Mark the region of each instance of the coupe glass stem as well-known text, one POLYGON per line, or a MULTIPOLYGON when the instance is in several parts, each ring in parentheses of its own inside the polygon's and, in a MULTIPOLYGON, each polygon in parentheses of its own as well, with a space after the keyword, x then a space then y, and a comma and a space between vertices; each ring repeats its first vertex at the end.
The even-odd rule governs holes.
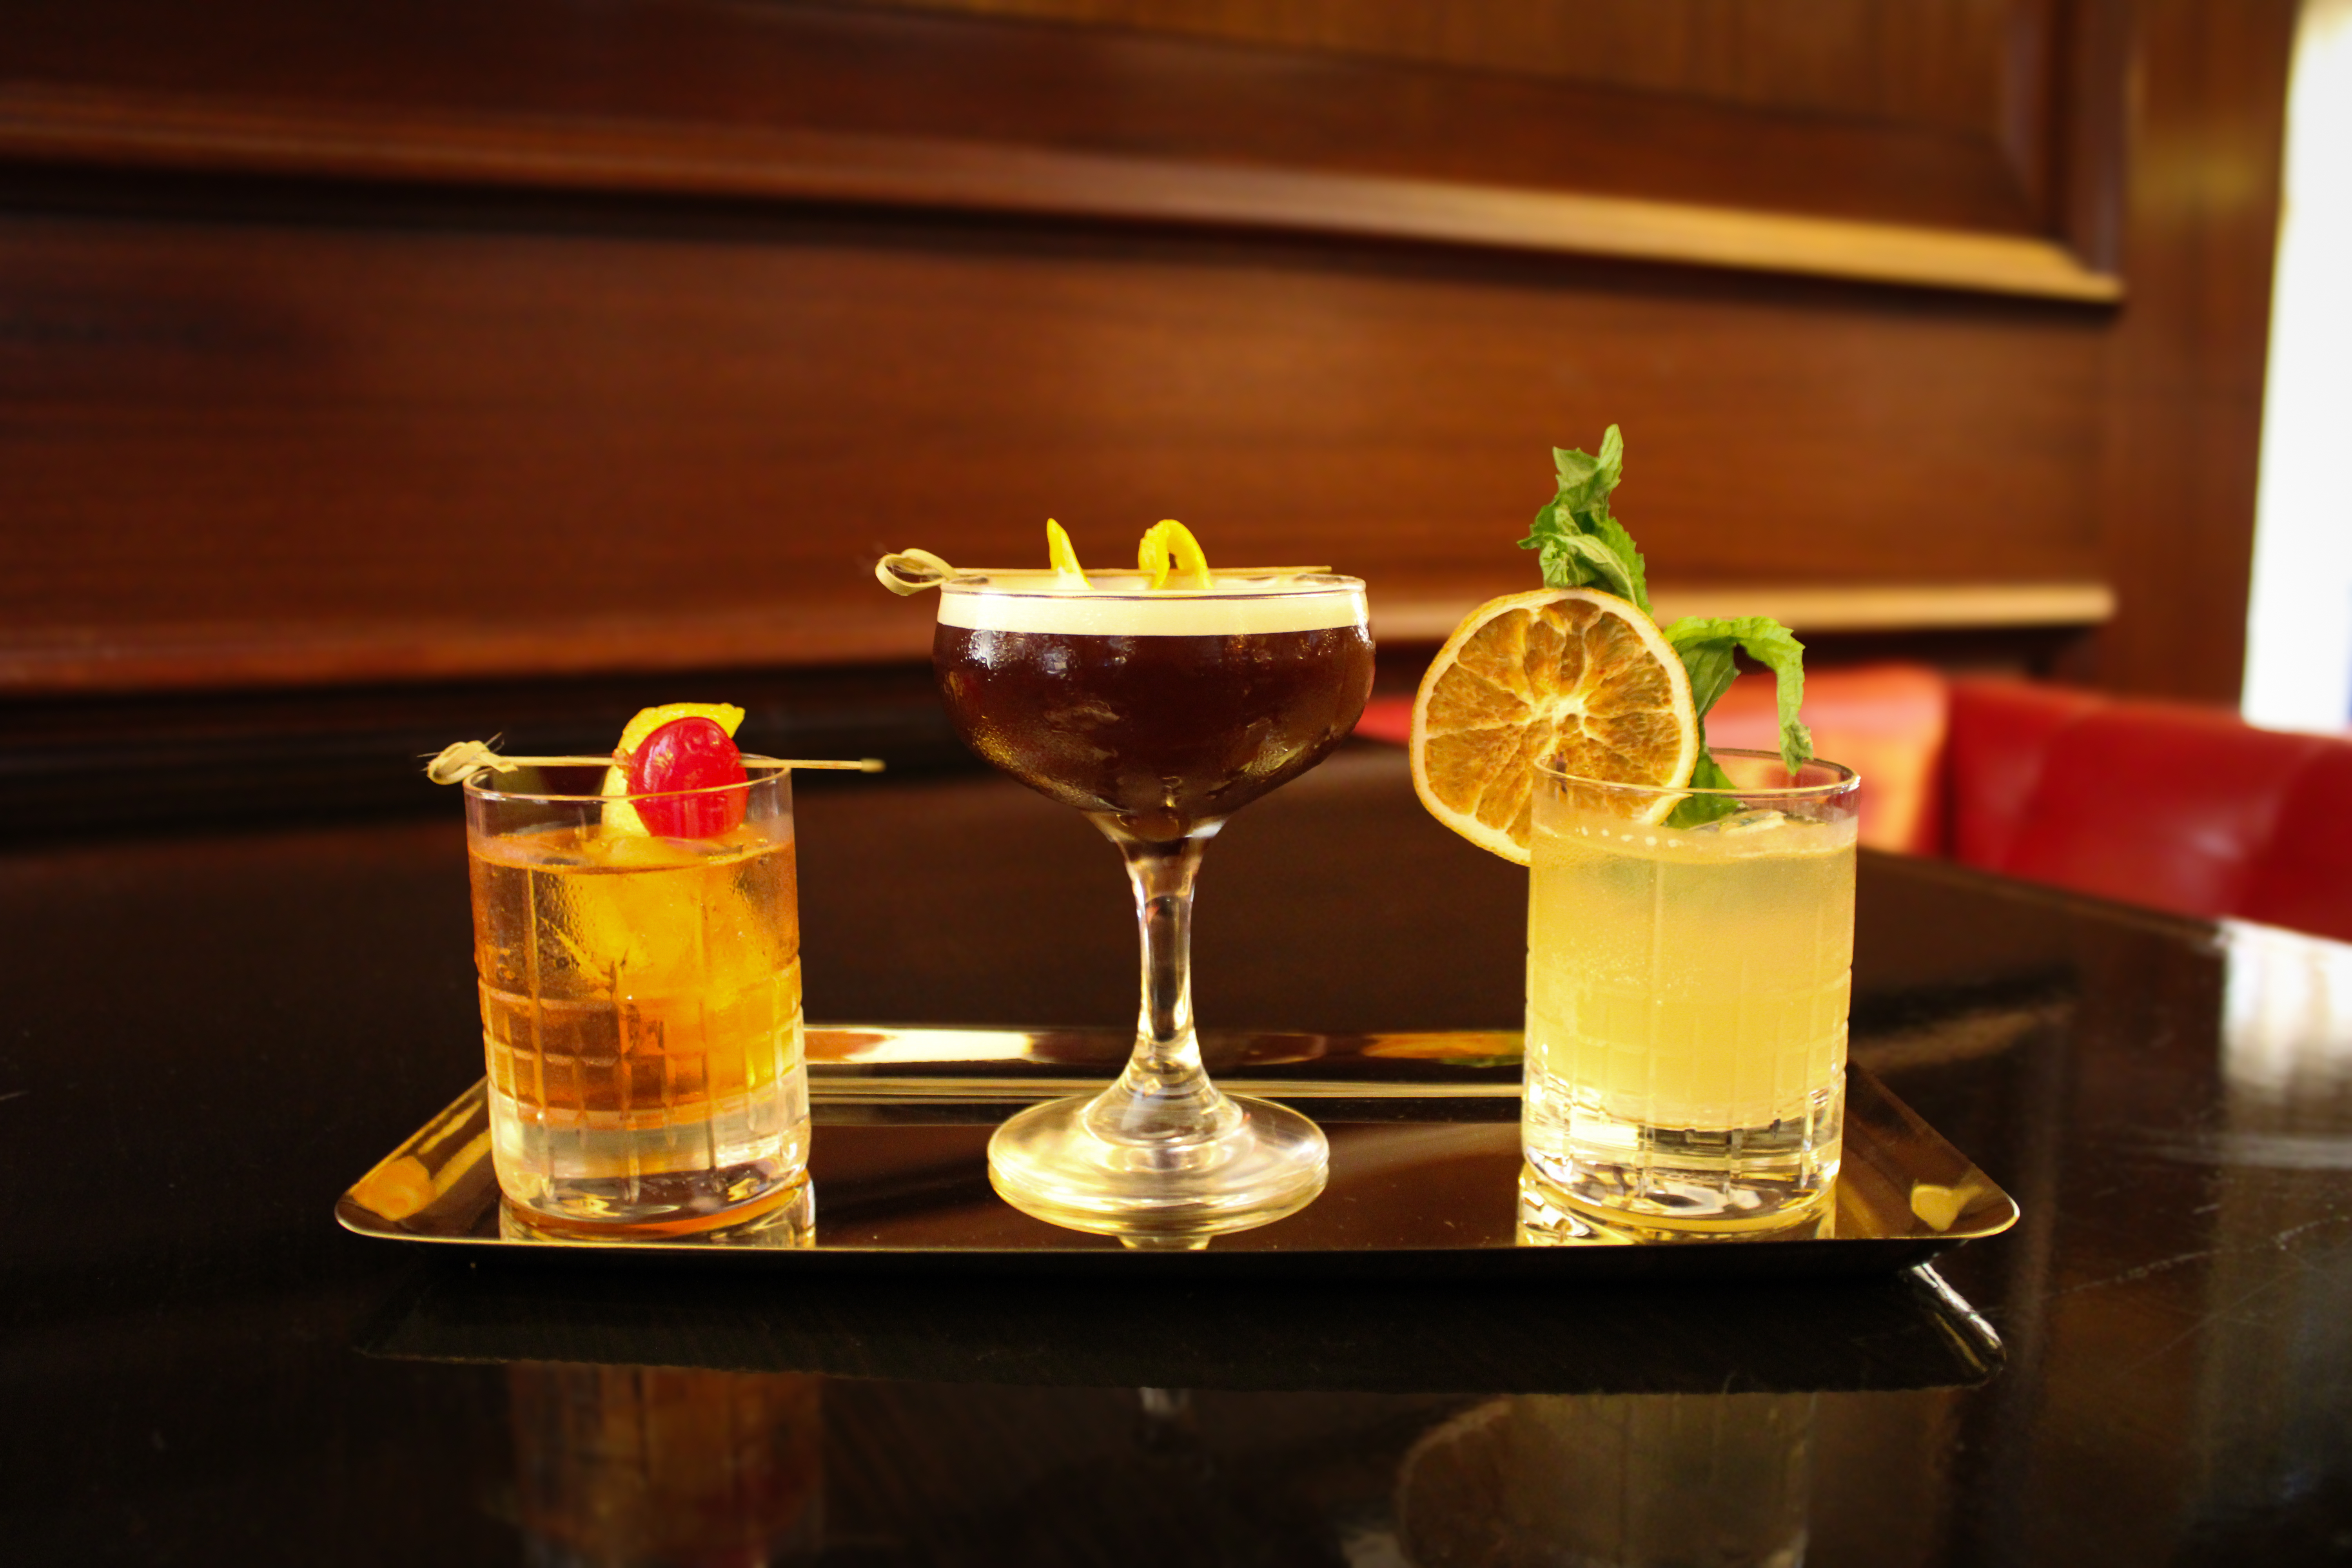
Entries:
POLYGON ((1241 1122, 1243 1113, 1208 1079, 1193 1026, 1190 988, 1191 926, 1194 880, 1207 843, 1223 823, 1196 826, 1183 837, 1171 841, 1139 838, 1112 818, 1097 817, 1097 826, 1121 849, 1136 899, 1141 951, 1141 1001, 1135 1049, 1119 1080, 1090 1105, 1084 1117, 1088 1129, 1108 1140, 1173 1149, 1222 1136, 1241 1122))

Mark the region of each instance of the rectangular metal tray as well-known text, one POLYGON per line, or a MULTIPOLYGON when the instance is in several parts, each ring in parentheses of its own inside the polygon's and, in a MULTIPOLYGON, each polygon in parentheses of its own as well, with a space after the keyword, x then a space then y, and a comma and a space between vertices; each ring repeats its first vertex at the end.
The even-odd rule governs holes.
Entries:
POLYGON ((336 1218, 358 1235, 533 1261, 639 1261, 801 1271, 1073 1272, 1139 1278, 1147 1274, 1643 1279, 1873 1273, 1904 1268, 2016 1223, 2015 1202, 1863 1068, 1849 1068, 1843 1163, 1832 1212, 1811 1231, 1634 1244, 1602 1235, 1535 1241, 1521 1227, 1519 1133, 1520 1037, 1515 1031, 1339 1036, 1228 1032, 1203 1037, 1204 1056, 1224 1089, 1282 1101, 1315 1118, 1331 1139, 1331 1173, 1325 1193, 1300 1213, 1189 1252, 1141 1251, 1035 1220, 1003 1203, 988 1184, 984 1149, 993 1126, 1019 1106, 1102 1088, 1129 1051, 1129 1037, 1108 1031, 829 1026, 807 1031, 814 1132, 810 1183, 801 1202, 725 1233, 654 1240, 563 1237, 504 1223, 489 1156, 485 1085, 480 1082, 382 1161, 337 1201, 336 1218))

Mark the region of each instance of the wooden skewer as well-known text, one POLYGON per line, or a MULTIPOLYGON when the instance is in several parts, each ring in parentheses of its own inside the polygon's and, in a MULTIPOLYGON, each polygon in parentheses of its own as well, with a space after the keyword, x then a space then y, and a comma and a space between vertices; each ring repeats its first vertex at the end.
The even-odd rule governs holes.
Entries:
MULTIPOLYGON (((1213 569, 1212 577, 1252 578, 1293 575, 1328 574, 1330 566, 1318 564, 1299 566, 1241 567, 1218 566, 1213 569)), ((954 569, 954 577, 1024 578, 1056 576, 1053 568, 959 567, 954 569)), ((1139 569, 1090 567, 1086 570, 1089 577, 1114 577, 1145 575, 1139 569)))
MULTIPOLYGON (((895 595, 906 596, 958 580, 972 578, 1008 579, 1055 578, 1066 575, 1054 568, 956 568, 931 552, 914 549, 887 553, 878 559, 874 572, 878 582, 895 595)), ((1213 571, 1210 576, 1247 580, 1329 574, 1328 565, 1225 568, 1213 571)), ((1093 574, 1098 577, 1149 576, 1139 570, 1131 573, 1121 569, 1099 569, 1093 574)))
MULTIPOLYGON (((496 752, 489 743, 460 741, 428 761, 425 771, 429 779, 438 784, 458 784, 485 772, 503 773, 533 766, 613 766, 617 764, 614 755, 509 756, 496 752)), ((789 770, 814 770, 877 773, 886 770, 883 759, 838 760, 776 759, 753 754, 745 756, 745 761, 774 764, 789 770)))

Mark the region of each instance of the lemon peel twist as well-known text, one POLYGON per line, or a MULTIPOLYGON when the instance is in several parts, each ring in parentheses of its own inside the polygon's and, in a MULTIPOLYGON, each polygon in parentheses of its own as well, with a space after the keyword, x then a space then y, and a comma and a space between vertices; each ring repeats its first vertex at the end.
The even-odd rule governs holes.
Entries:
POLYGON ((1139 550, 1139 566, 1148 578, 1148 589, 1160 590, 1171 587, 1207 589, 1213 584, 1203 549, 1190 531, 1176 520, 1163 520, 1144 533, 1139 550))
POLYGON ((1049 558, 1052 569, 1060 585, 1087 589, 1091 586, 1084 573, 1066 531, 1055 520, 1049 518, 1046 522, 1049 558))

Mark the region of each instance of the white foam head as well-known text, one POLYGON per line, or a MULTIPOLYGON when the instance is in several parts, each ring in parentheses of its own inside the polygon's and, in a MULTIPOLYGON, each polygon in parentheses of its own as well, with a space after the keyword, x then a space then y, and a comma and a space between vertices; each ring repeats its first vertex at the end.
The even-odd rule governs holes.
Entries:
POLYGON ((1045 575, 994 578, 978 574, 950 581, 940 588, 939 624, 972 630, 1088 636, 1247 636, 1366 626, 1366 597, 1360 580, 1331 575, 1237 577, 1213 575, 1210 588, 1149 590, 1141 574, 1090 574, 1091 587, 1065 586, 1045 575))

